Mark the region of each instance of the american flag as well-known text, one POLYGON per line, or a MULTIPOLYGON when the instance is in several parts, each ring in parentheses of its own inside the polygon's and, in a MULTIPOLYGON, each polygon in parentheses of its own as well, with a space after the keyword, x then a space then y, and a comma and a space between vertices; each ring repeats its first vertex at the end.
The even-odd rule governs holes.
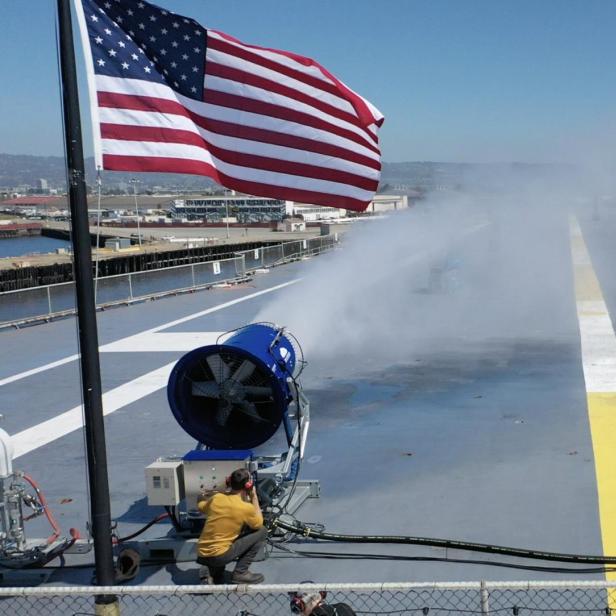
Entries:
POLYGON ((196 21, 140 0, 77 0, 77 11, 86 57, 95 139, 96 162, 102 169, 141 172, 177 172, 208 176, 227 188, 254 195, 364 211, 377 189, 381 169, 377 130, 384 118, 372 104, 354 92, 314 60, 287 52, 245 44, 221 32, 204 28, 196 21))

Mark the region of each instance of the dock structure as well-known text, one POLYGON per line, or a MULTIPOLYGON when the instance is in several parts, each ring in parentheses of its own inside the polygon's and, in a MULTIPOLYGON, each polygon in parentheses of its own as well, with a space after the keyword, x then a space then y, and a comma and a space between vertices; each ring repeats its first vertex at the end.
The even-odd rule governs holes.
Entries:
POLYGON ((43 224, 34 222, 16 223, 10 221, 6 223, 0 222, 0 239, 12 238, 24 236, 34 236, 41 235, 43 224))

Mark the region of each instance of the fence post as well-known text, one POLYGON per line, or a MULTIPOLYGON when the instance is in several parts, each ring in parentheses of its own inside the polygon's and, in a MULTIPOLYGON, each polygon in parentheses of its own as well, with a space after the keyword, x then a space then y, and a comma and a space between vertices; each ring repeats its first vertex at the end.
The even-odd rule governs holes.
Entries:
POLYGON ((132 280, 132 276, 130 272, 128 275, 129 291, 129 297, 132 301, 133 297, 132 280))
POLYGON ((486 586, 485 580, 480 582, 480 598, 481 612, 482 616, 489 616, 489 592, 486 586))
POLYGON ((192 285, 193 289, 196 285, 195 274, 194 266, 194 263, 191 263, 191 269, 192 281, 192 285))
POLYGON ((52 307, 50 290, 50 286, 48 284, 47 288, 47 292, 48 308, 48 314, 52 315, 52 307))

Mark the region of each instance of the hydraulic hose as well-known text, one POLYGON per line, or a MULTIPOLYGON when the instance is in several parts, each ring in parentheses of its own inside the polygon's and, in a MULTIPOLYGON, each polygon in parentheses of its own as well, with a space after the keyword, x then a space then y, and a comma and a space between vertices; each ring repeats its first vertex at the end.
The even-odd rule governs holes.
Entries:
POLYGON ((61 531, 49 507, 45 497, 36 481, 27 474, 23 474, 23 478, 31 485, 35 492, 42 508, 53 531, 52 535, 47 538, 47 544, 50 544, 60 537, 61 531))
POLYGON ((398 544, 415 545, 484 553, 538 560, 586 564, 616 564, 616 556, 607 556, 572 554, 510 547, 447 539, 407 536, 385 535, 358 535, 331 533, 312 528, 308 525, 298 521, 292 524, 276 517, 272 524, 272 528, 279 528, 295 534, 324 541, 362 544, 398 544))

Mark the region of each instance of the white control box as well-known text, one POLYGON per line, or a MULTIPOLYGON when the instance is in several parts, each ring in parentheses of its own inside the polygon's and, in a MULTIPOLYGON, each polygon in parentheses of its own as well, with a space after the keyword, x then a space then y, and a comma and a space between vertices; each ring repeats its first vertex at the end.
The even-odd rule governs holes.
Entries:
POLYGON ((153 463, 145 468, 146 490, 149 505, 177 506, 184 497, 183 464, 181 460, 175 460, 169 461, 161 460, 153 463))
POLYGON ((201 490, 224 490, 226 487, 226 478, 235 470, 242 467, 248 468, 250 458, 247 457, 241 460, 222 460, 218 459, 200 460, 190 460, 185 458, 183 462, 184 468, 185 494, 187 511, 197 510, 197 499, 201 490))

